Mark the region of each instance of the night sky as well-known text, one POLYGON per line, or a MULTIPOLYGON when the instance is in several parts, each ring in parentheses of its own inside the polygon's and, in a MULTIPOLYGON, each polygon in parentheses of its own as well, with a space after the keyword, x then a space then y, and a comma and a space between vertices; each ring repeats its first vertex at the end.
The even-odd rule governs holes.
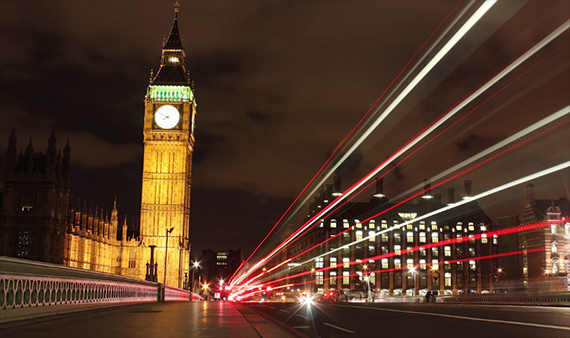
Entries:
MULTIPOLYGON (((243 249, 247 254, 256 246, 343 139, 457 3, 447 1, 181 1, 179 25, 198 104, 198 112, 192 182, 191 237, 195 256, 203 249, 243 249)), ((163 38, 169 34, 173 18, 173 1, 0 1, 0 174, 3 178, 6 143, 14 125, 20 149, 26 147, 31 136, 35 151, 45 151, 53 127, 61 150, 69 137, 72 154, 72 196, 110 211, 116 195, 120 216, 126 215, 132 229, 137 227, 141 191, 143 107, 150 71, 158 69, 163 38)), ((437 68, 416 93, 393 113, 361 148, 335 171, 342 176, 345 189, 439 116, 570 17, 570 1, 512 2, 510 6, 523 6, 511 16, 499 6, 480 29, 450 54, 449 66, 437 68)), ((567 31, 490 91, 498 90, 560 46, 557 52, 438 139, 386 176, 385 189, 389 198, 397 195, 559 109, 570 104, 570 48, 565 44, 570 35, 567 31)), ((435 192, 445 195, 447 187, 455 187, 459 197, 464 178, 472 180, 474 193, 570 159, 570 130, 566 124, 435 192)), ((492 218, 521 212, 524 205, 524 184, 480 203, 492 218)), ((538 198, 569 198, 570 173, 566 170, 535 182, 538 198)), ((484 100, 479 98, 465 113, 484 100)))

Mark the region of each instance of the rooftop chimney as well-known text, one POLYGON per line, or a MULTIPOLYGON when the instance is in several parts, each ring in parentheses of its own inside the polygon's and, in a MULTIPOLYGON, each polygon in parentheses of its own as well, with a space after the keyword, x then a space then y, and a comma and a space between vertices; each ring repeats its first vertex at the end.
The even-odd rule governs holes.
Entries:
POLYGON ((340 196, 342 195, 341 184, 341 176, 335 176, 334 179, 333 194, 331 195, 336 196, 340 196))
POLYGON ((378 198, 382 198, 386 196, 385 195, 383 191, 383 178, 380 178, 376 180, 376 191, 374 195, 374 197, 378 198))
POLYGON ((469 180, 465 180, 464 182, 465 198, 468 198, 472 196, 471 185, 471 181, 469 180))
POLYGON ((424 179, 424 193, 422 197, 424 199, 431 199, 434 197, 430 194, 429 190, 431 189, 431 183, 430 179, 424 179))
POLYGON ((447 204, 451 204, 455 203, 454 190, 454 188, 448 188, 448 200, 447 204))

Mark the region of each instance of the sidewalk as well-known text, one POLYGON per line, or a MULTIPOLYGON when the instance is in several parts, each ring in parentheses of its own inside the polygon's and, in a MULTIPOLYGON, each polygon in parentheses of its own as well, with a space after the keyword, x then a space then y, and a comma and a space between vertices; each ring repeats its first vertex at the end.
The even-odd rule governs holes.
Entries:
POLYGON ((256 313, 242 306, 228 302, 181 302, 153 303, 110 308, 100 311, 61 316, 56 316, 36 321, 31 320, 20 323, 21 325, 0 330, 0 336, 7 337, 37 338, 41 337, 76 338, 111 338, 115 337, 128 338, 163 338, 210 337, 253 338, 257 337, 268 338, 276 338, 295 337, 290 333, 256 313))

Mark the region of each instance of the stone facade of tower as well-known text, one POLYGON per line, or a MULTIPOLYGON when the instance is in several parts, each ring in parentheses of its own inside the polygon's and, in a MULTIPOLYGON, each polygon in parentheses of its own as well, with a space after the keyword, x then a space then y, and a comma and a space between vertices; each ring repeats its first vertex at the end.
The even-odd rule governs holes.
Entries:
POLYGON ((191 175, 192 157, 194 146, 194 123, 196 112, 196 102, 188 72, 185 65, 186 56, 178 31, 178 11, 176 7, 173 25, 169 36, 163 45, 159 70, 151 78, 145 100, 144 123, 144 144, 141 211, 140 218, 140 239, 144 249, 138 277, 143 279, 146 271, 144 265, 150 261, 150 245, 156 245, 155 256, 158 267, 158 282, 177 287, 184 287, 185 275, 189 272, 190 254, 189 232, 191 175))

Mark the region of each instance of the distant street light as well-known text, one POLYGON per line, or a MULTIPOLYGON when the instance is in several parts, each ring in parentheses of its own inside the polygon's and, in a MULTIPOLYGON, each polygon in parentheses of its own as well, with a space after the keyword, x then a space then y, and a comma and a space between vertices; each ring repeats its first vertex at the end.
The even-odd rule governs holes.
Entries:
POLYGON ((171 228, 166 230, 166 238, 165 257, 165 261, 164 276, 164 280, 163 284, 166 286, 167 267, 167 262, 168 254, 167 256, 168 250, 168 238, 169 234, 173 232, 174 227, 171 228))
POLYGON ((192 273, 191 290, 190 300, 192 301, 192 293, 196 292, 195 291, 195 283, 194 285, 195 280, 194 273, 196 269, 200 267, 198 262, 196 260, 193 264, 192 273))
POLYGON ((409 267, 409 272, 412 273, 414 284, 414 296, 416 296, 418 294, 417 289, 416 276, 417 272, 415 267, 411 267, 410 269, 409 267))

